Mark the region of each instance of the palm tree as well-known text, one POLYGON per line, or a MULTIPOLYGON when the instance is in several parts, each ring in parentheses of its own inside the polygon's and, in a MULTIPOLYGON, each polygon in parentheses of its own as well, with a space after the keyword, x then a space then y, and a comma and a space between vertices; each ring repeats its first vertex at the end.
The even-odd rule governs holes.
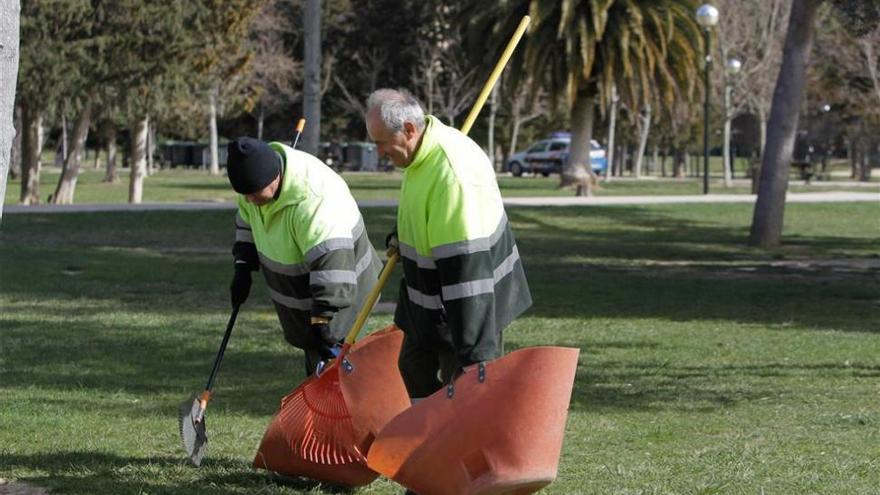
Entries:
POLYGON ((641 108, 643 103, 655 103, 651 106, 668 108, 685 93, 693 91, 695 78, 699 74, 700 48, 700 31, 694 19, 695 0, 501 0, 499 8, 487 9, 484 2, 475 2, 471 32, 474 40, 496 39, 503 42, 522 16, 528 12, 532 20, 525 50, 519 51, 511 62, 513 87, 520 81, 530 79, 556 97, 563 97, 571 118, 572 142, 570 159, 563 169, 560 187, 577 186, 578 195, 589 193, 590 176, 589 155, 596 105, 603 109, 615 85, 623 104, 631 108, 641 108), (493 12, 508 12, 500 20, 493 12))

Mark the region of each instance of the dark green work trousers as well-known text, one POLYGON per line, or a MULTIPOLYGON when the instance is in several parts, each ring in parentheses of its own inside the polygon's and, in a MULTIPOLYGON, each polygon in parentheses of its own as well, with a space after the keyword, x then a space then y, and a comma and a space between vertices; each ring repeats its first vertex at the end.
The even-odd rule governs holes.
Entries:
MULTIPOLYGON (((399 358, 398 365, 409 395, 413 399, 419 399, 427 397, 443 387, 453 379, 455 374, 461 367, 455 355, 454 349, 450 345, 436 343, 430 346, 419 345, 419 341, 405 333, 399 358)), ((497 345, 495 359, 503 354, 503 332, 497 336, 497 345)))

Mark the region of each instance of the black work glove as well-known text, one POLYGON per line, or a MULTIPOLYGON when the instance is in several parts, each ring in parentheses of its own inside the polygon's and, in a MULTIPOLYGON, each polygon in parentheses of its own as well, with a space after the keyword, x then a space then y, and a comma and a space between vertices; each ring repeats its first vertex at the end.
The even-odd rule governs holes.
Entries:
POLYGON ((252 282, 251 272, 247 265, 242 263, 240 263, 235 265, 235 270, 233 279, 230 288, 231 303, 233 307, 237 307, 244 303, 248 297, 252 282))
POLYGON ((385 241, 385 245, 387 250, 386 254, 389 256, 394 253, 399 251, 399 242, 398 235, 396 227, 394 230, 387 235, 385 241))
POLYGON ((333 337, 329 324, 329 321, 325 322, 315 322, 311 323, 311 329, 320 342, 328 346, 332 346, 338 343, 337 339, 333 337))
POLYGON ((325 321, 319 322, 311 322, 311 329, 318 341, 318 351, 323 361, 326 361, 335 358, 337 353, 334 353, 334 347, 338 345, 338 341, 332 334, 329 324, 329 320, 325 321))

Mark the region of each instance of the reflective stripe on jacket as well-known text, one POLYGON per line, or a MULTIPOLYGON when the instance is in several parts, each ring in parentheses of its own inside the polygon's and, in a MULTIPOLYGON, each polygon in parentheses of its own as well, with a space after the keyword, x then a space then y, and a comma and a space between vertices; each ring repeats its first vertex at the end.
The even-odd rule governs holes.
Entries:
MULTIPOLYGON (((237 262, 246 262, 255 270, 258 260, 247 259, 248 244, 252 243, 266 280, 269 292, 289 339, 291 334, 309 328, 309 316, 330 316, 334 336, 342 338, 349 329, 361 304, 377 279, 381 263, 370 242, 356 203, 343 179, 313 156, 293 149, 280 143, 270 143, 271 147, 283 157, 285 166, 279 196, 274 201, 262 206, 252 205, 239 195, 236 219, 236 243, 233 252, 237 262)), ((311 347, 311 336, 306 333, 295 345, 311 347)))
POLYGON ((506 215, 492 166, 479 146, 460 132, 444 125, 433 116, 428 116, 421 143, 411 164, 404 169, 397 223, 404 274, 395 322, 402 328, 428 344, 444 341, 452 344, 462 365, 492 359, 495 354, 496 335, 531 305, 531 298, 516 243, 506 215))

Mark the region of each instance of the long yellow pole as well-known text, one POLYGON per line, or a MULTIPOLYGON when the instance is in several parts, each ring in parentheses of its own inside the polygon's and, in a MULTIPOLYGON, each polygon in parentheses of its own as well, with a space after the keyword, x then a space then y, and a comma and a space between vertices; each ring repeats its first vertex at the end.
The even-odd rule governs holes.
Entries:
POLYGON ((476 102, 467 117, 461 129, 461 133, 468 134, 478 115, 490 93, 512 54, 518 43, 524 34, 530 22, 530 16, 524 16, 502 54, 496 65, 485 84, 476 102))

